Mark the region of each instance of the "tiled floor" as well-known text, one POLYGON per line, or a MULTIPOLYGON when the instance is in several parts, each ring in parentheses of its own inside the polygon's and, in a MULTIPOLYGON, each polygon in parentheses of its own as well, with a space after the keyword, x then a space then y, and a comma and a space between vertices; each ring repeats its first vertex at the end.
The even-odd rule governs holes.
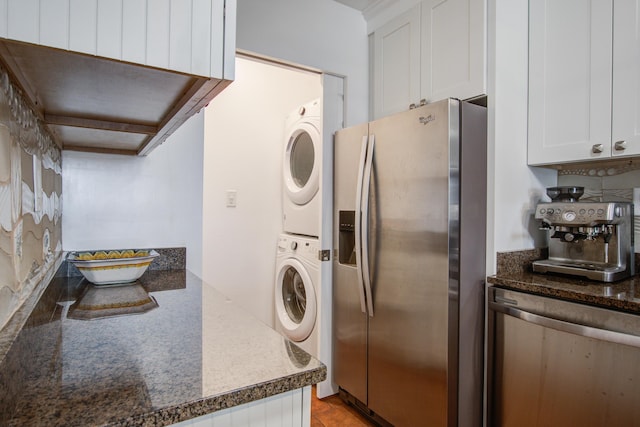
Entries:
POLYGON ((314 385, 312 389, 311 424, 311 427, 375 427, 376 425, 367 419, 356 410, 342 401, 336 394, 323 399, 316 398, 316 389, 314 385))

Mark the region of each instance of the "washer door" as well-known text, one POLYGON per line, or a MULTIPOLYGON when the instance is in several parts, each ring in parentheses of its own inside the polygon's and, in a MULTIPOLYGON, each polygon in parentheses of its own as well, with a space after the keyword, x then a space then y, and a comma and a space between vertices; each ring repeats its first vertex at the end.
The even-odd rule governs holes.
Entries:
POLYGON ((297 342, 304 341, 311 333, 315 324, 317 309, 315 292, 313 284, 307 271, 301 263, 296 258, 288 258, 279 265, 276 281, 275 298, 276 314, 286 336, 290 339, 297 342))
POLYGON ((283 166, 284 187, 287 194, 291 201, 299 205, 303 205, 309 202, 317 192, 319 187, 319 162, 321 151, 321 147, 320 134, 317 128, 310 123, 306 122, 302 122, 297 124, 294 130, 288 135, 283 166))

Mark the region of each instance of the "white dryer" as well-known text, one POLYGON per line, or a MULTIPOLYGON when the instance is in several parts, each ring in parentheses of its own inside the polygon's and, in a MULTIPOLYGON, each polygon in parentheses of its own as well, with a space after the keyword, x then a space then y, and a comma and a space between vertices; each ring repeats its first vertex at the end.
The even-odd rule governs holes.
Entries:
POLYGON ((321 100, 317 99, 303 105, 294 111, 287 117, 285 125, 285 142, 283 164, 283 232, 318 237, 320 229, 320 199, 319 192, 322 146, 322 123, 321 119, 322 109, 321 100))
POLYGON ((319 358, 319 320, 320 308, 319 289, 316 289, 320 282, 320 262, 318 258, 319 243, 317 239, 282 234, 278 239, 276 259, 275 304, 275 329, 314 357, 319 358))

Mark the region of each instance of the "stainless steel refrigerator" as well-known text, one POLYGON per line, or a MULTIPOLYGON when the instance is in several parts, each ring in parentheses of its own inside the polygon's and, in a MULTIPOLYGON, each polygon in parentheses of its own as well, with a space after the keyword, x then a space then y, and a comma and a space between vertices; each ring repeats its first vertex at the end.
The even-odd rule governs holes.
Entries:
POLYGON ((334 255, 333 265, 334 380, 340 388, 340 394, 383 424, 388 423, 398 426, 482 426, 483 354, 486 218, 486 107, 448 99, 337 132, 335 136, 334 159, 334 255))

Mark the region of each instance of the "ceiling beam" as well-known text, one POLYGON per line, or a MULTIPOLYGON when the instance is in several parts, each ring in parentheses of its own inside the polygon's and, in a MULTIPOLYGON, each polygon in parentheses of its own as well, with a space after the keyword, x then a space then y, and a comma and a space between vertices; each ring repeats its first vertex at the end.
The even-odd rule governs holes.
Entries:
POLYGON ((94 147, 81 146, 71 145, 65 145, 63 150, 94 153, 109 154, 127 155, 132 156, 137 156, 137 150, 116 149, 112 148, 94 147))
POLYGON ((117 122, 80 117, 64 116, 47 114, 45 112, 44 119, 47 124, 54 125, 75 127, 96 129, 129 133, 152 135, 156 134, 158 130, 156 126, 117 122))

